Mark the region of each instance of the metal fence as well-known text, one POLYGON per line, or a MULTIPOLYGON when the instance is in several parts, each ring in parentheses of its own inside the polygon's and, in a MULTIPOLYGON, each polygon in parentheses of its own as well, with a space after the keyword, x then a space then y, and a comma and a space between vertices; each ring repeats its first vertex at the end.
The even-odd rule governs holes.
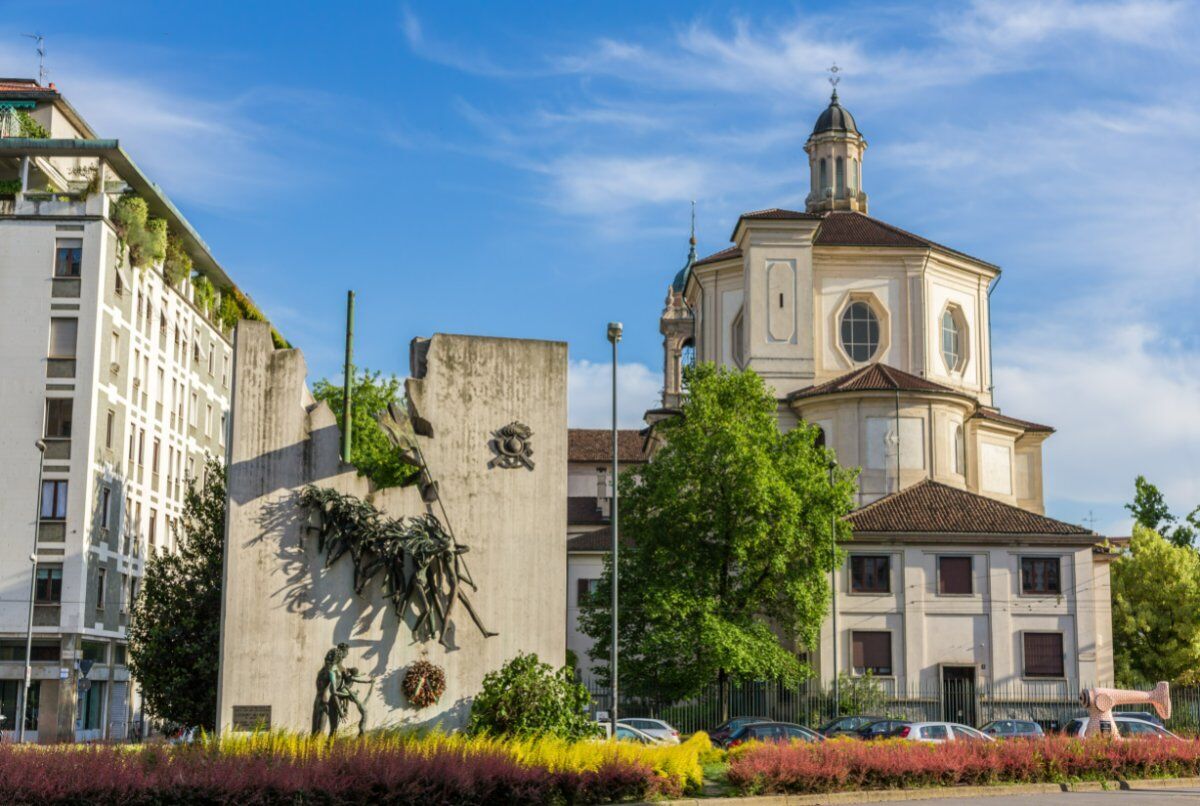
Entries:
MULTIPOLYGON (((730 684, 729 716, 753 716, 816 727, 840 715, 863 714, 914 721, 949 721, 978 726, 995 719, 1019 719, 1037 721, 1046 731, 1056 731, 1073 719, 1087 715, 1078 698, 1082 687, 1061 681, 999 685, 967 683, 899 688, 881 680, 875 686, 849 685, 836 700, 831 689, 808 684, 796 687, 764 682, 730 684)), ((684 734, 711 729, 722 722, 719 691, 715 684, 694 698, 670 702, 652 697, 632 697, 621 693, 620 718, 650 717, 666 720, 684 734)), ((1166 726, 1177 733, 1200 734, 1200 686, 1171 686, 1173 713, 1166 726)), ((611 710, 611 696, 607 688, 591 685, 593 712, 611 710)), ((1152 706, 1120 706, 1117 711, 1152 711, 1152 706)), ((1137 687, 1148 691, 1150 685, 1137 687)))

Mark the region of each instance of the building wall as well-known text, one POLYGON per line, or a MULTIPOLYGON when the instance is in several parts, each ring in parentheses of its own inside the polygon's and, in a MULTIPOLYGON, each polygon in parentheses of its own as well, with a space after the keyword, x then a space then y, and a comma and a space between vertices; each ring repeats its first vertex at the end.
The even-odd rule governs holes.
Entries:
MULTIPOLYGON (((188 343, 201 343, 228 362, 230 343, 194 309, 186 293, 167 286, 159 268, 121 269, 123 292, 117 295, 118 256, 115 234, 106 220, 109 197, 96 193, 85 202, 61 206, 51 215, 27 204, 22 217, 0 216, 0 366, 6 379, 0 394, 5 414, 0 423, 0 504, 8 533, 0 545, 0 642, 25 642, 31 568, 28 558, 36 529, 38 566, 62 566, 61 603, 34 608, 34 640, 59 642, 60 658, 34 662, 34 678, 43 680, 39 741, 124 737, 131 699, 124 657, 129 606, 150 547, 151 518, 158 547, 174 548, 169 522, 180 515, 187 466, 202 470, 204 453, 224 454, 222 435, 190 431, 171 421, 179 409, 168 388, 160 411, 159 371, 165 388, 177 381, 186 422, 191 391, 213 408, 216 425, 228 408, 228 382, 173 348, 174 333, 186 333, 188 343), (39 457, 33 442, 44 434, 47 399, 70 399, 73 407, 70 440, 46 439, 45 479, 67 481, 66 519, 35 520, 39 457), (98 645, 108 646, 89 675, 103 699, 103 716, 97 728, 75 730, 79 660, 98 645), (74 372, 67 373, 47 359, 52 317, 78 319, 74 372), (65 281, 52 276, 57 241, 78 240, 82 245, 81 278, 65 281), (145 433, 141 462, 129 463, 129 441, 145 433), (139 323, 135 312, 144 299, 151 301, 155 321, 139 323), (160 443, 159 473, 153 472, 152 453, 155 439, 160 443), (106 488, 109 504, 107 527, 100 506, 106 488), (167 334, 159 335, 159 311, 167 314, 167 334), (100 569, 106 573, 103 600, 98 596, 100 569), (175 467, 167 468, 171 455, 180 457, 175 467), (107 424, 110 411, 113 419, 111 443, 107 424)), ((0 681, 20 679, 24 669, 21 662, 0 662, 0 681)))
POLYGON ((890 631, 893 671, 883 682, 898 689, 935 688, 940 684, 942 666, 974 666, 977 682, 1049 692, 1085 685, 1111 685, 1113 681, 1107 560, 1096 557, 1091 546, 1041 544, 1024 546, 1015 541, 942 544, 921 543, 915 535, 910 541, 881 544, 855 544, 847 547, 847 554, 890 557, 890 591, 884 595, 851 592, 849 559, 836 574, 838 662, 834 664, 832 619, 823 624, 819 657, 820 678, 831 681, 835 670, 852 674, 852 631, 890 631), (1064 675, 1061 679, 1026 676, 1023 664, 1023 632, 1059 632, 1063 635, 1064 675), (1033 595, 1020 592, 1020 557, 1058 557, 1060 561, 1062 595, 1033 595), (973 593, 969 595, 939 595, 936 559, 940 556, 970 556, 973 562, 973 593))
POLYGON ((326 568, 304 514, 295 506, 295 491, 310 482, 366 498, 392 517, 422 515, 426 510, 415 488, 375 490, 339 457, 339 430, 328 407, 306 405, 305 362, 299 350, 273 351, 265 325, 243 322, 238 331, 235 364, 235 416, 232 433, 219 700, 219 725, 229 729, 235 705, 271 706, 273 727, 307 731, 311 724, 315 678, 327 650, 343 640, 351 646, 348 662, 377 680, 369 699, 370 726, 441 723, 449 729, 463 724, 484 676, 521 652, 533 652, 556 666, 564 663, 566 550, 563 538, 567 493, 566 346, 560 343, 435 335, 405 389, 412 408, 431 424, 434 436, 421 443, 457 539, 470 548, 465 557, 478 588, 469 597, 494 637, 483 637, 460 605, 446 649, 435 640, 413 643, 408 622, 402 624, 373 584, 362 597, 354 593, 349 557, 326 568), (400 688, 406 666, 423 656, 446 669, 447 687, 440 704, 418 711, 407 706, 400 688), (535 469, 489 468, 493 432, 515 419, 532 428, 535 469))

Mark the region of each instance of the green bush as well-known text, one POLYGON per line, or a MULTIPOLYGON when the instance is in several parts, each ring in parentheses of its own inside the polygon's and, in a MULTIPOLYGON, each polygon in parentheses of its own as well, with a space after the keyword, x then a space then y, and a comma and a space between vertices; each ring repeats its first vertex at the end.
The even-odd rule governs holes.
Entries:
POLYGON ((163 266, 165 278, 170 285, 177 288, 186 279, 190 276, 193 266, 192 258, 187 252, 181 239, 175 232, 169 232, 167 237, 166 254, 163 266))
POLYGON ((557 671, 549 664, 540 661, 536 654, 519 654, 497 671, 488 673, 484 678, 482 690, 473 700, 468 731, 474 734, 505 735, 529 737, 551 735, 574 741, 599 735, 600 727, 588 717, 589 694, 583 685, 575 681, 573 671, 565 666, 557 671))

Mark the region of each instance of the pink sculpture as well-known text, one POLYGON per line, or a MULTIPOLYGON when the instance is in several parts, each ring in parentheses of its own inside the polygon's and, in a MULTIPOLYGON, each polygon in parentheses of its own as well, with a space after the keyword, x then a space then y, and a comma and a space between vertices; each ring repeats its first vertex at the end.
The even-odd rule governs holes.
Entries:
POLYGON ((1116 738, 1121 738, 1112 714, 1112 708, 1118 705, 1150 703, 1162 719, 1169 719, 1171 715, 1171 704, 1168 682, 1159 682, 1151 692, 1104 688, 1084 689, 1080 696, 1081 704, 1088 709, 1088 720, 1082 736, 1106 735, 1116 738))

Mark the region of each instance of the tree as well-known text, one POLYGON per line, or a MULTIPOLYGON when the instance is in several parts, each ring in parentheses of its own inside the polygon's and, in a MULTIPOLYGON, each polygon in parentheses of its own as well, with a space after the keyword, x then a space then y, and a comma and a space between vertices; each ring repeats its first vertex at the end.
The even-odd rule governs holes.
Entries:
POLYGON ((190 480, 185 496, 181 522, 176 528, 178 553, 158 553, 148 557, 143 583, 133 607, 130 629, 130 668, 139 685, 147 711, 156 717, 189 726, 215 727, 222 592, 222 568, 226 506, 225 469, 211 456, 206 463, 203 481, 190 480))
POLYGON ((599 728, 587 715, 590 696, 586 688, 575 680, 574 670, 566 666, 556 671, 550 664, 541 662, 536 654, 519 654, 500 669, 485 675, 480 693, 473 699, 468 731, 474 734, 509 735, 527 737, 554 735, 573 741, 596 736, 599 728))
POLYGON ((1126 686, 1162 680, 1190 683, 1200 682, 1200 555, 1192 549, 1172 544, 1153 531, 1138 524, 1134 527, 1130 551, 1112 564, 1114 658, 1117 680, 1126 686))
MULTIPOLYGON (((394 375, 384 379, 381 373, 365 369, 355 376, 352 389, 351 438, 352 461, 360 475, 366 476, 378 486, 383 488, 405 485, 415 473, 413 467, 400 460, 398 453, 374 417, 375 413, 385 411, 389 403, 401 403, 401 381, 394 375)), ((328 404, 340 423, 343 411, 343 386, 328 379, 322 379, 315 384, 312 391, 315 398, 328 404)))
MULTIPOLYGON (((620 555, 620 666, 622 689, 631 695, 671 701, 695 695, 713 682, 719 686, 723 720, 728 717, 729 685, 732 680, 776 680, 796 684, 810 673, 795 649, 813 645, 829 604, 828 576, 839 554, 834 540, 850 536, 842 517, 852 509, 855 471, 836 469, 834 485, 830 484, 831 453, 815 444, 817 429, 802 424, 785 434, 778 429, 776 397, 755 373, 734 371, 707 364, 685 369, 686 398, 678 415, 656 425, 664 445, 638 474, 620 478, 622 545, 620 555)), ((584 603, 580 626, 595 642, 590 654, 600 681, 607 681, 611 626, 611 557, 595 594, 584 603)))
POLYGON ((1200 531, 1200 505, 1185 516, 1182 522, 1171 513, 1160 490, 1140 474, 1135 481, 1135 496, 1133 502, 1124 506, 1134 516, 1136 523, 1149 530, 1157 532, 1176 546, 1189 547, 1193 545, 1196 536, 1200 531))

